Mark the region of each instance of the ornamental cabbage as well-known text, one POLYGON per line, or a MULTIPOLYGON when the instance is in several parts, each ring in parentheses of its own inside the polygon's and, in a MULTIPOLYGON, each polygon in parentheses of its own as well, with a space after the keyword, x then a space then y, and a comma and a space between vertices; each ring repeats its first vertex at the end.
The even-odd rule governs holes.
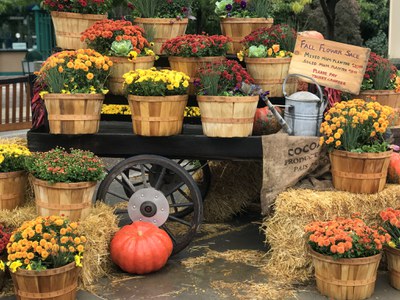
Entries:
POLYGON ((111 51, 112 55, 119 56, 128 56, 128 55, 133 48, 130 40, 123 40, 119 41, 113 41, 111 45, 111 51))
POLYGON ((264 45, 254 46, 254 45, 249 47, 249 57, 261 58, 266 57, 267 57, 267 49, 264 45))

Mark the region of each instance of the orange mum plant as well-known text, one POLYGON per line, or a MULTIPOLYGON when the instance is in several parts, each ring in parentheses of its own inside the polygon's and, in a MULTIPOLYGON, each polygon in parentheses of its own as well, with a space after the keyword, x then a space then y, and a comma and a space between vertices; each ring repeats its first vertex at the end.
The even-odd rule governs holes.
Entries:
POLYGON ((400 209, 387 208, 387 209, 381 212, 380 211, 380 216, 383 221, 384 221, 383 226, 389 234, 391 236, 391 240, 392 241, 388 242, 388 246, 392 247, 393 248, 400 249, 400 209))
POLYGON ((81 236, 78 231, 78 222, 71 222, 66 218, 59 216, 40 217, 34 220, 25 222, 11 235, 9 243, 7 244, 8 260, 7 264, 11 272, 15 272, 19 268, 29 270, 37 270, 37 271, 55 268, 63 266, 75 261, 76 265, 82 267, 81 261, 84 250, 85 236, 81 236))
POLYGON ((312 250, 324 255, 332 256, 336 259, 343 258, 355 258, 372 256, 378 254, 382 249, 383 244, 390 241, 391 237, 382 229, 374 229, 368 226, 359 218, 336 218, 338 219, 327 221, 316 221, 312 222, 305 227, 305 231, 307 234, 308 243, 312 250))

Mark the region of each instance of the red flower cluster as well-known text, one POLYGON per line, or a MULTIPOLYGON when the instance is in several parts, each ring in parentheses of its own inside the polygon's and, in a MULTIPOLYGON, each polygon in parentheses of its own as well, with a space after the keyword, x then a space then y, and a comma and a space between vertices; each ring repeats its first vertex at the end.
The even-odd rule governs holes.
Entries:
POLYGON ((237 61, 231 60, 225 60, 221 62, 210 63, 199 69, 198 72, 199 78, 195 79, 195 84, 201 92, 203 94, 209 94, 207 84, 205 82, 208 75, 215 75, 219 76, 218 85, 217 91, 218 95, 227 95, 238 94, 243 93, 239 90, 241 87, 243 82, 247 84, 253 84, 254 80, 248 73, 237 61))
POLYGON ((195 57, 218 56, 222 56, 226 54, 227 50, 227 43, 232 41, 231 39, 225 36, 221 35, 215 35, 209 36, 204 34, 200 35, 183 35, 169 40, 164 43, 160 50, 170 56, 195 57))
POLYGON ((350 219, 338 218, 331 221, 315 221, 307 225, 304 231, 309 234, 308 238, 308 242, 312 249, 317 252, 326 255, 334 256, 336 258, 347 258, 368 257, 379 253, 383 244, 390 241, 391 237, 382 229, 378 230, 368 227, 361 219, 355 218, 350 219))
POLYGON ((89 47, 103 54, 108 54, 111 48, 111 44, 115 41, 130 40, 132 44, 133 50, 140 54, 145 47, 149 47, 149 43, 144 36, 144 31, 141 27, 134 25, 129 21, 121 20, 113 20, 105 19, 97 22, 83 32, 81 36, 81 41, 85 41, 89 47))
POLYGON ((374 79, 376 75, 377 67, 382 66, 384 68, 390 69, 390 78, 393 79, 396 77, 397 68, 387 59, 384 58, 373 52, 371 52, 369 58, 365 74, 364 73, 364 78, 367 79, 374 79))
POLYGON ((246 49, 253 45, 257 46, 263 45, 270 49, 274 45, 280 45, 281 50, 289 51, 293 52, 297 35, 297 32, 293 28, 286 24, 277 24, 269 28, 263 27, 259 28, 252 32, 244 38, 241 42, 246 49))
POLYGON ((51 11, 69 12, 89 14, 101 14, 106 13, 112 4, 112 0, 43 0, 43 7, 48 10, 51 11))
POLYGON ((7 228, 5 228, 1 223, 0 226, 0 254, 2 254, 8 243, 11 235, 11 230, 7 228))

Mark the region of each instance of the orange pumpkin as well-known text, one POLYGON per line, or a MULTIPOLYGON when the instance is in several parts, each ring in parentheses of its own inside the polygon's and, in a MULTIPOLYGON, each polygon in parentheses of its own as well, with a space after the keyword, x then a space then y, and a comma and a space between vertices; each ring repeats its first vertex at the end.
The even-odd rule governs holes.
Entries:
POLYGON ((393 152, 391 156, 390 162, 388 170, 388 174, 387 181, 388 183, 392 183, 399 184, 400 182, 400 153, 394 152, 393 152))
MULTIPOLYGON (((253 129, 253 135, 264 135, 273 134, 277 132, 281 129, 281 126, 278 121, 270 110, 266 105, 265 107, 256 109, 256 113, 254 118, 253 129)), ((282 115, 282 110, 278 107, 276 105, 275 109, 279 112, 278 113, 282 115)))
POLYGON ((166 263, 173 250, 173 244, 171 239, 167 233, 151 223, 145 222, 137 221, 120 229, 114 236, 111 242, 110 251, 112 261, 116 264, 123 270, 129 273, 136 274, 144 274, 156 271, 162 268, 166 263))
POLYGON ((318 39, 324 39, 324 37, 320 32, 316 31, 305 31, 297 33, 303 37, 306 37, 318 39))

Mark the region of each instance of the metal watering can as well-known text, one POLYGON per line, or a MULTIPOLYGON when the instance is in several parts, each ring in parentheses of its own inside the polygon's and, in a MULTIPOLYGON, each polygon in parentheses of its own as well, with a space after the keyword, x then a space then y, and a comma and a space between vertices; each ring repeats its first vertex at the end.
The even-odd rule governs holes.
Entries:
POLYGON ((284 129, 289 135, 300 136, 319 136, 319 130, 323 117, 323 113, 327 105, 327 101, 324 101, 323 94, 320 86, 315 81, 313 78, 299 74, 289 74, 285 79, 282 87, 285 98, 285 105, 284 118, 278 113, 268 99, 264 99, 267 105, 284 129), (319 97, 313 93, 301 91, 288 96, 285 90, 287 80, 291 77, 304 77, 314 82, 318 89, 319 97))

